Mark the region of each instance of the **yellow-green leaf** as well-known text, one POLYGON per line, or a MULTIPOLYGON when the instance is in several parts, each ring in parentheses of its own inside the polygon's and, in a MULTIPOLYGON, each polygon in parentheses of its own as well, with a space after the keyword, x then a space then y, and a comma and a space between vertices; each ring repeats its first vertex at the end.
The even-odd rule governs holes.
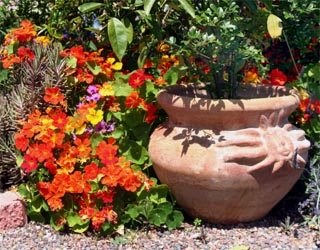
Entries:
POLYGON ((267 28, 269 33, 271 37, 272 38, 276 38, 280 36, 281 36, 282 32, 282 23, 281 25, 282 20, 278 17, 275 15, 271 14, 268 16, 267 23, 267 28))

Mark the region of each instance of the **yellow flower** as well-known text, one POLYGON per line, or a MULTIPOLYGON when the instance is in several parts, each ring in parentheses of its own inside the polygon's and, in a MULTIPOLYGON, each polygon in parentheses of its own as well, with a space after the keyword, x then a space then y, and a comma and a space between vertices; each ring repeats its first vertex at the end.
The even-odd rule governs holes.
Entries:
POLYGON ((80 135, 81 135, 85 132, 86 126, 86 124, 83 124, 83 125, 77 128, 75 134, 80 135))
POLYGON ((89 114, 86 115, 86 117, 91 124, 94 125, 98 124, 103 118, 103 112, 102 110, 98 110, 96 111, 95 109, 91 108, 87 111, 89 111, 89 114))
POLYGON ((301 99, 301 100, 305 100, 309 98, 310 97, 307 91, 303 89, 299 89, 298 91, 300 95, 301 99))
POLYGON ((50 41, 48 37, 44 36, 38 36, 35 40, 36 42, 41 43, 45 46, 48 44, 49 44, 50 41))
POLYGON ((106 82, 104 83, 103 83, 102 87, 99 91, 99 94, 104 97, 106 96, 110 96, 114 95, 114 90, 113 90, 111 85, 107 82, 106 82))
POLYGON ((112 57, 108 58, 107 57, 106 63, 110 65, 111 65, 111 69, 114 70, 121 70, 123 65, 121 64, 123 63, 119 62, 114 63, 116 59, 112 57))

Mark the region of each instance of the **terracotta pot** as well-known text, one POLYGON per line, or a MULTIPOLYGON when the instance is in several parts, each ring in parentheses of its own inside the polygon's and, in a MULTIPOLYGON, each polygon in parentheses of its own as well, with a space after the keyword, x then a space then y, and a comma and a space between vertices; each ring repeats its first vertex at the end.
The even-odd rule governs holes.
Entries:
POLYGON ((168 121, 156 128, 150 138, 149 153, 156 173, 160 181, 168 185, 178 204, 191 216, 204 219, 211 222, 227 224, 257 220, 263 217, 285 196, 302 174, 307 158, 307 154, 310 144, 305 138, 305 132, 288 123, 288 116, 295 110, 299 103, 299 97, 297 93, 284 87, 245 84, 238 91, 239 99, 227 100, 212 100, 200 86, 196 88, 192 85, 179 85, 171 86, 161 91, 158 95, 158 102, 168 114, 168 121))

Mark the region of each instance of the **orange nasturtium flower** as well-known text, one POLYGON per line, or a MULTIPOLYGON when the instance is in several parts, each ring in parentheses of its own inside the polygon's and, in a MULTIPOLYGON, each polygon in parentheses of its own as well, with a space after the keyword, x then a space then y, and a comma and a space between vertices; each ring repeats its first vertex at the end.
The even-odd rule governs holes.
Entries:
POLYGON ((44 100, 49 103, 56 105, 59 103, 61 104, 64 100, 64 95, 60 93, 60 89, 57 87, 53 87, 51 88, 47 88, 45 89, 45 93, 44 100))
POLYGON ((101 70, 101 74, 102 73, 108 77, 109 79, 113 79, 113 77, 114 71, 118 71, 122 69, 123 64, 120 62, 115 62, 116 59, 113 57, 108 57, 105 62, 100 63, 101 70))
POLYGON ((258 69, 256 68, 252 68, 250 69, 245 73, 245 77, 243 78, 243 82, 248 83, 258 83, 260 82, 258 74, 258 69))
POLYGON ((141 104, 142 104, 144 100, 143 99, 139 97, 139 93, 135 91, 129 94, 131 95, 127 96, 126 97, 125 104, 127 109, 132 108, 136 108, 141 104))
POLYGON ((19 63, 21 62, 21 58, 16 56, 17 55, 11 54, 2 58, 2 67, 6 69, 6 68, 10 68, 15 63, 19 63))
POLYGON ((109 138, 108 140, 108 144, 106 141, 101 141, 98 145, 96 149, 96 154, 103 164, 112 164, 117 163, 118 159, 116 156, 117 154, 118 146, 113 144, 114 143, 110 140, 113 138, 109 138))
POLYGON ((25 43, 23 42, 29 41, 37 35, 36 31, 34 30, 34 26, 31 22, 27 20, 23 20, 21 23, 19 28, 11 30, 5 37, 5 40, 4 45, 6 46, 17 41, 20 43, 25 43))

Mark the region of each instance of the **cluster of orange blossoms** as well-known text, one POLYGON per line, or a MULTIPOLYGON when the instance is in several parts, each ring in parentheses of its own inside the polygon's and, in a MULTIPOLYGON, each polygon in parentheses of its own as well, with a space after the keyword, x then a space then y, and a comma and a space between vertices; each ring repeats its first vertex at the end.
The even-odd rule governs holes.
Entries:
POLYGON ((44 36, 36 36, 37 34, 32 23, 27 20, 21 21, 21 27, 12 30, 5 36, 5 40, 3 44, 4 48, 1 52, 3 55, 2 60, 3 68, 7 68, 11 67, 15 63, 19 63, 24 60, 28 59, 32 60, 35 56, 33 51, 31 49, 24 47, 20 47, 17 52, 17 55, 8 52, 8 48, 18 42, 20 46, 24 45, 28 42, 33 40, 34 42, 43 44, 45 47, 49 43, 49 39, 44 36))
MULTIPOLYGON (((21 166, 26 173, 40 172, 47 171, 51 177, 51 181, 41 181, 37 183, 37 188, 50 207, 51 211, 59 211, 64 207, 63 198, 70 195, 79 207, 78 213, 84 221, 91 220, 92 227, 98 230, 106 220, 111 223, 117 223, 117 215, 112 205, 116 187, 120 187, 129 192, 135 192, 142 187, 149 190, 153 184, 142 171, 134 171, 131 166, 131 162, 126 160, 124 156, 118 156, 118 146, 112 137, 102 136, 100 141, 92 139, 91 134, 100 126, 104 125, 105 111, 116 112, 121 111, 120 106, 113 94, 112 83, 108 81, 113 79, 114 72, 122 69, 122 63, 116 61, 111 53, 107 58, 101 56, 101 50, 97 52, 86 52, 81 45, 60 52, 61 57, 75 58, 76 65, 69 67, 67 74, 74 77, 77 84, 85 83, 88 87, 87 92, 94 90, 94 94, 99 97, 92 99, 83 99, 72 116, 67 114, 67 100, 58 87, 46 88, 43 100, 50 105, 43 113, 36 109, 21 125, 22 127, 15 136, 16 148, 22 152, 23 158, 21 166), (95 83, 95 75, 101 75, 106 81, 101 84, 95 83), (99 71, 94 74, 88 64, 98 66, 99 71), (93 190, 92 183, 99 186, 99 190, 93 190)), ((1 60, 4 68, 10 68, 13 64, 34 60, 35 53, 27 46, 29 42, 42 43, 45 47, 47 40, 43 37, 37 37, 33 25, 28 21, 23 21, 20 28, 12 30, 7 36, 3 47, 1 60), (17 43, 19 47, 16 53, 8 52, 10 47, 17 43)), ((140 107, 146 112, 145 120, 148 124, 156 119, 156 106, 139 97, 139 91, 134 91, 126 97, 125 105, 127 109, 140 107)), ((129 78, 133 88, 138 87, 150 78, 143 70, 133 73, 129 78)), ((56 222, 63 224, 67 222, 63 219, 56 222)))
POLYGON ((44 100, 50 104, 54 105, 57 107, 47 109, 45 114, 41 114, 39 110, 35 110, 22 125, 22 129, 15 136, 16 148, 20 150, 24 153, 23 161, 21 166, 27 173, 44 167, 53 177, 52 182, 40 182, 36 185, 42 195, 45 199, 53 212, 63 208, 62 198, 67 194, 72 195, 80 207, 79 214, 83 220, 90 219, 94 228, 99 229, 102 223, 107 219, 109 222, 116 223, 117 214, 113 211, 112 203, 115 192, 115 188, 119 186, 130 192, 136 192, 143 184, 146 189, 150 189, 153 183, 140 171, 134 171, 131 167, 131 162, 122 157, 118 157, 118 146, 115 144, 116 140, 111 137, 106 140, 99 141, 96 146, 93 146, 90 137, 90 132, 83 128, 89 127, 91 123, 88 113, 82 106, 78 109, 74 116, 69 116, 64 112, 65 104, 64 95, 60 93, 58 88, 47 88, 44 100), (96 193, 92 191, 91 182, 95 182, 104 187, 96 193), (101 198, 105 205, 98 209, 94 201, 101 198))

